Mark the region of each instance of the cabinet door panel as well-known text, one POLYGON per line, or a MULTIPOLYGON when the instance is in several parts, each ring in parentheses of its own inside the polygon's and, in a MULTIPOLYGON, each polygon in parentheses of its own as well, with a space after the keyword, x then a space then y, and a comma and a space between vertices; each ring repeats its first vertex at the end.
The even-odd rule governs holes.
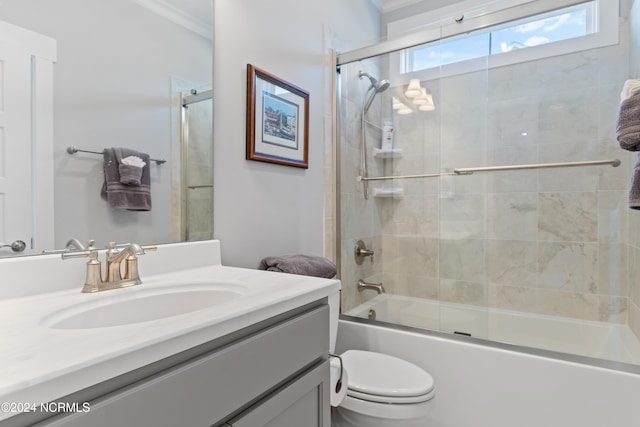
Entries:
POLYGON ((231 421, 226 425, 232 427, 329 427, 330 423, 329 392, 329 363, 326 361, 297 379, 266 399, 262 401, 231 421))

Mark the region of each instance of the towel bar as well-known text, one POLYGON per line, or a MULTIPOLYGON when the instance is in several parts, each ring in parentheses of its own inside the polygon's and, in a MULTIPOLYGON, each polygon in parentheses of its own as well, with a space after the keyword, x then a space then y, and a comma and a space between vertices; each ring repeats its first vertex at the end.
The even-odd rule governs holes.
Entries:
MULTIPOLYGON (((74 146, 72 147, 67 147, 67 152, 71 155, 72 155, 78 152, 88 153, 100 155, 104 154, 101 152, 87 150, 79 149, 78 148, 74 146)), ((156 159, 150 158, 150 160, 154 162, 158 165, 160 165, 166 163, 166 160, 162 159, 156 159)))

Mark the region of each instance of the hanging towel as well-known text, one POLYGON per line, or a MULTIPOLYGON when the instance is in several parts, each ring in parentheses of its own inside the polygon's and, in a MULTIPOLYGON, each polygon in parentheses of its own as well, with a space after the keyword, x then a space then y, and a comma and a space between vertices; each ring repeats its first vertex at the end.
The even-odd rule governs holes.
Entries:
POLYGON ((104 181, 101 192, 102 199, 107 200, 112 207, 134 211, 151 211, 150 170, 150 162, 148 154, 142 153, 126 148, 108 148, 103 150, 104 166, 104 181), (133 182, 129 173, 121 182, 120 169, 122 159, 131 156, 135 156, 140 158, 145 164, 141 172, 140 179, 140 184, 135 185, 124 184, 123 182, 133 182))
POLYGON ((637 210, 640 210, 640 153, 638 153, 635 165, 632 174, 631 180, 631 184, 628 201, 629 203, 629 208, 637 210))
MULTIPOLYGON (((640 151, 640 80, 627 80, 624 84, 621 94, 621 103, 619 109, 616 127, 616 133, 618 142, 621 148, 630 151, 640 151)), ((632 172, 631 182, 628 199, 629 207, 636 210, 640 210, 640 153, 638 153, 637 159, 632 172)))
POLYGON ((303 255, 290 255, 292 256, 274 257, 267 257, 262 259, 258 268, 264 270, 317 277, 328 278, 332 278, 336 276, 337 270, 336 265, 326 258, 322 257, 303 255))
POLYGON ((640 151, 640 92, 636 92, 629 97, 623 100, 620 105, 619 110, 616 129, 617 139, 621 148, 630 151, 640 151))

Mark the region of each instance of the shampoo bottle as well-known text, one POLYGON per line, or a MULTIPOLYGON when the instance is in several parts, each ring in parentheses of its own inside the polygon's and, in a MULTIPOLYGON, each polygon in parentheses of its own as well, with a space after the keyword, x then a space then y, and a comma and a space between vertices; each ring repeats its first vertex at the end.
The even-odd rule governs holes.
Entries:
POLYGON ((394 129, 391 122, 385 122, 383 126, 382 138, 381 145, 381 150, 386 151, 391 151, 393 148, 393 133, 394 129))

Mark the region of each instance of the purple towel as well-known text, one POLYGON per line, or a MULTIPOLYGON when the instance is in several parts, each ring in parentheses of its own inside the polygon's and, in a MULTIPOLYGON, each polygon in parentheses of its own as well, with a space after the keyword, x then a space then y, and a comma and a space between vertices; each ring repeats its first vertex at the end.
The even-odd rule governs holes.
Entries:
POLYGON ((273 257, 267 257, 262 259, 258 268, 264 270, 317 277, 330 278, 335 277, 337 272, 336 265, 326 258, 322 257, 303 255, 291 255, 293 256, 273 257))
MULTIPOLYGON (((630 151, 640 151, 640 92, 635 92, 633 95, 623 100, 620 105, 616 129, 617 139, 621 148, 630 151)), ((640 210, 640 152, 632 172, 631 183, 629 193, 629 207, 632 209, 640 210)))
POLYGON ((112 207, 134 211, 151 211, 150 173, 149 166, 150 164, 149 155, 125 148, 108 148, 103 150, 105 180, 101 190, 101 197, 109 202, 112 207), (143 168, 139 185, 126 185, 121 182, 120 172, 119 168, 122 159, 133 155, 141 158, 146 164, 143 168))
POLYGON ((628 198, 629 208, 637 210, 640 210, 640 153, 638 153, 637 158, 632 174, 631 181, 631 185, 628 198))
POLYGON ((630 97, 623 100, 620 105, 619 110, 616 128, 617 139, 621 148, 630 151, 640 151, 640 92, 637 92, 630 97))

